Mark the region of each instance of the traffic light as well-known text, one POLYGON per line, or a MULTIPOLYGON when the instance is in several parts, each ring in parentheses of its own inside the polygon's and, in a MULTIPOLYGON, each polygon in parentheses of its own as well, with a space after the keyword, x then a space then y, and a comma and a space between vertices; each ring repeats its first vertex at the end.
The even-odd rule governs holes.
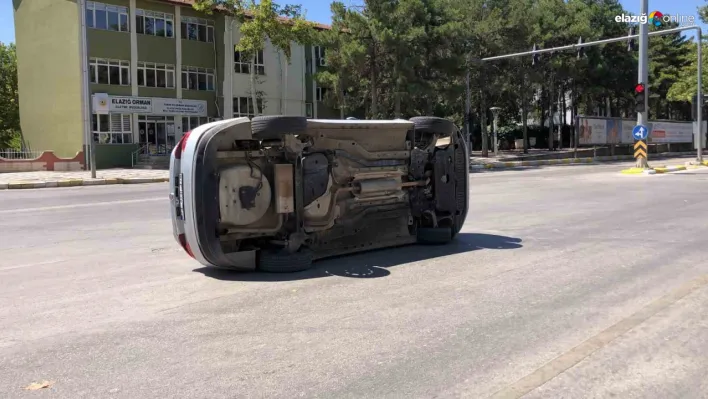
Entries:
MULTIPOLYGON (((585 54, 584 47, 580 47, 578 48, 577 59, 579 60, 585 56, 585 54)), ((582 37, 580 37, 578 43, 578 45, 582 45, 583 44, 582 37)))
POLYGON ((645 112, 646 97, 647 93, 646 88, 644 83, 640 83, 635 86, 635 109, 637 113, 645 112))
POLYGON ((628 51, 635 51, 635 40, 630 36, 633 36, 635 31, 634 27, 630 27, 628 36, 630 37, 628 40, 628 51))
MULTIPOLYGON (((535 52, 532 56, 532 65, 536 65, 539 61, 539 55, 536 53, 535 52)), ((536 52, 537 50, 537 46, 538 45, 534 44, 533 49, 532 51, 536 52)))

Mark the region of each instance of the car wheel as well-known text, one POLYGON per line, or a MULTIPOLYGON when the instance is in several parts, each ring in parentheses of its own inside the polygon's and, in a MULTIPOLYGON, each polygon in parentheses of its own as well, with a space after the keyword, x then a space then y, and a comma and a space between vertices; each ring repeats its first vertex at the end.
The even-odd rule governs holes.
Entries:
POLYGON ((451 242, 453 238, 453 229, 449 227, 438 227, 434 228, 427 227, 423 228, 418 228, 417 233, 417 239, 418 243, 423 244, 436 245, 445 244, 451 242))
POLYGON ((280 139, 285 135, 291 134, 295 135, 304 134, 307 130, 307 118, 298 116, 257 116, 251 120, 251 129, 254 138, 261 140, 267 140, 280 139))
POLYGON ((442 118, 426 116, 412 117, 409 121, 413 122, 416 130, 431 134, 446 136, 450 136, 455 133, 457 129, 454 123, 446 119, 442 118))
POLYGON ((261 250, 258 267, 261 271, 275 273, 286 273, 303 271, 312 267, 313 259, 312 251, 306 248, 302 248, 298 251, 293 253, 283 250, 274 251, 270 250, 261 250))

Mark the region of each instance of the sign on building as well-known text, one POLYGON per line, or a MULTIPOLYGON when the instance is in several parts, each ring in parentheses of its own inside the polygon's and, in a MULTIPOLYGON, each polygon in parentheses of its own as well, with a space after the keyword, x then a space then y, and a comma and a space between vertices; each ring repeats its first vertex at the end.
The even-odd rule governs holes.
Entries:
POLYGON ((122 96, 111 96, 104 93, 97 93, 93 95, 93 112, 98 114, 119 113, 131 113, 148 114, 170 116, 180 115, 187 116, 207 116, 207 101, 199 100, 173 99, 165 98, 140 97, 122 96))

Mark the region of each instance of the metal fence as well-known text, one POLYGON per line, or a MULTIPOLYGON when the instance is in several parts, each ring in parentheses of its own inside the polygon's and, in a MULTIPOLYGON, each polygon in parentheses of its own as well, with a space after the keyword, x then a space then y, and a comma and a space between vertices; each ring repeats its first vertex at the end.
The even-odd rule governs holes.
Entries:
POLYGON ((35 159, 40 157, 45 151, 25 151, 13 149, 0 149, 0 158, 14 160, 18 160, 35 159))

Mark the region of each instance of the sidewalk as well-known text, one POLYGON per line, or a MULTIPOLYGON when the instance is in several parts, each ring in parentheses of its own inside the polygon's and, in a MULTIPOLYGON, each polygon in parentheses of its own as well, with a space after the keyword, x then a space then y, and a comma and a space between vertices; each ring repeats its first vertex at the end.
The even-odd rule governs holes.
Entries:
POLYGON ((131 184, 165 182, 169 180, 169 171, 165 170, 131 169, 109 169, 105 170, 98 170, 96 174, 96 179, 91 179, 91 171, 76 171, 58 172, 48 171, 9 173, 0 173, 0 189, 38 188, 55 187, 85 186, 115 184, 131 184))

